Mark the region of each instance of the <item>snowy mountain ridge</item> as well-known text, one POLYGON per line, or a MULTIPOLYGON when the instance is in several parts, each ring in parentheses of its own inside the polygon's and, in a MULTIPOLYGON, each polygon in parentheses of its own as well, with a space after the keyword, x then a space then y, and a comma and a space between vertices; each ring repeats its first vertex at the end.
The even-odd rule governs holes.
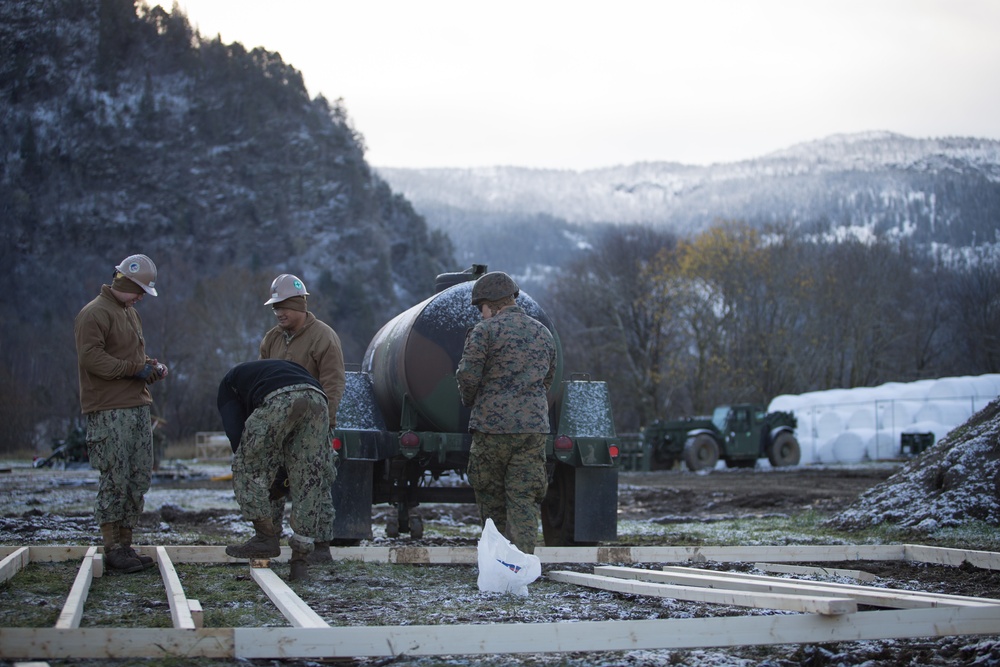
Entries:
POLYGON ((873 232, 912 238, 919 243, 942 243, 955 247, 993 239, 1000 220, 1000 141, 972 138, 916 139, 889 132, 869 132, 854 134, 840 134, 797 145, 745 161, 698 166, 666 162, 650 162, 582 171, 497 167, 457 169, 376 169, 398 191, 405 195, 432 226, 454 231, 454 218, 484 213, 517 216, 544 214, 572 223, 648 224, 669 228, 683 234, 696 232, 719 219, 744 220, 753 224, 782 223, 810 229, 829 225, 869 227, 873 232))

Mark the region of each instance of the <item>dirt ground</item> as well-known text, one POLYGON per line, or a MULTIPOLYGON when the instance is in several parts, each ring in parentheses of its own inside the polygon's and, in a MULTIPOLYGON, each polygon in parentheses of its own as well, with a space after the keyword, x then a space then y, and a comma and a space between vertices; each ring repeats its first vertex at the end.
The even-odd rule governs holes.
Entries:
MULTIPOLYGON (((621 472, 619 480, 619 518, 626 525, 704 523, 751 517, 794 516, 807 511, 830 517, 850 506, 861 493, 885 480, 900 467, 896 463, 837 467, 807 466, 792 469, 720 470, 696 474, 681 471, 621 472)), ((97 531, 91 510, 96 478, 94 471, 38 471, 15 468, 0 473, 0 544, 95 544, 97 531)), ((938 640, 902 640, 825 646, 805 646, 720 654, 711 660, 690 651, 673 657, 668 663, 629 660, 613 664, 782 665, 1000 665, 1000 641, 996 638, 957 637, 938 640)), ((233 541, 234 527, 243 524, 231 498, 231 484, 201 475, 195 478, 156 479, 139 530, 163 544, 167 536, 199 535, 202 543, 225 544, 233 541), (206 498, 199 507, 189 504, 198 493, 206 498)), ((1000 573, 965 567, 930 567, 912 563, 866 562, 849 565, 879 576, 890 586, 943 593, 1000 598, 1000 573)), ((417 508, 429 527, 438 522, 466 527, 458 536, 442 537, 429 528, 425 539, 398 538, 412 545, 474 545, 478 518, 474 505, 430 505, 417 508)), ((618 545, 649 544, 620 526, 618 545)), ((374 520, 379 526, 392 508, 375 507, 374 520)), ((571 660, 560 664, 579 664, 571 660)))

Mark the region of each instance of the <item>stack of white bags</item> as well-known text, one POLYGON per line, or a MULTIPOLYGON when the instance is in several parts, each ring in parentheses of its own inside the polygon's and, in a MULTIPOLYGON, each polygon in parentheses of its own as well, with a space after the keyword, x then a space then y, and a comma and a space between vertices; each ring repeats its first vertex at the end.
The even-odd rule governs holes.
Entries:
POLYGON ((793 411, 798 420, 797 435, 802 452, 801 463, 856 463, 897 458, 901 455, 901 435, 905 433, 933 433, 935 443, 1000 395, 1000 373, 916 381, 909 383, 888 383, 877 387, 829 390, 798 395, 782 395, 771 401, 768 410, 793 411))

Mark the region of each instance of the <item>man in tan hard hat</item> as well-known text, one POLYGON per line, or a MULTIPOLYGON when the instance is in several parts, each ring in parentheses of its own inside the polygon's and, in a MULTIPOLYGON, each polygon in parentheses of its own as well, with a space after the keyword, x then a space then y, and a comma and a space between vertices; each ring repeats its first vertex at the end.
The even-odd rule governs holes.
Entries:
POLYGON ((91 466, 101 472, 96 501, 95 518, 101 529, 107 566, 115 570, 132 573, 153 565, 153 558, 137 553, 131 546, 133 529, 141 516, 152 475, 153 453, 150 406, 153 400, 147 386, 168 376, 168 367, 146 354, 140 316, 134 307, 147 294, 155 296, 156 265, 145 254, 128 256, 115 267, 112 283, 103 285, 97 297, 81 309, 75 320, 74 331, 78 360, 81 408, 87 423, 87 444, 91 466))
MULTIPOLYGON (((329 420, 329 431, 327 445, 331 445, 338 407, 345 389, 345 372, 342 348, 339 336, 331 327, 317 318, 307 308, 308 292, 303 282, 294 274, 281 274, 272 281, 269 299, 264 304, 272 306, 278 324, 266 333, 260 344, 259 353, 260 359, 282 359, 298 363, 320 382, 328 398, 329 420)), ((284 495, 275 491, 272 495, 273 522, 279 533, 285 501, 284 495)), ((308 560, 314 563, 332 560, 329 548, 331 542, 317 542, 308 560)))

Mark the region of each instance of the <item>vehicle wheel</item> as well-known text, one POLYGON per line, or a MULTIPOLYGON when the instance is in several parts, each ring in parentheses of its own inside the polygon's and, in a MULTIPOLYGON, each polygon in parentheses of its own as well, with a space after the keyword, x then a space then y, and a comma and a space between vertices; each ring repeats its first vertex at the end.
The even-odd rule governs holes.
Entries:
POLYGON ((424 528, 422 517, 416 515, 410 517, 409 524, 411 538, 416 539, 423 538, 424 528))
POLYGON ((688 439, 685 444, 683 455, 684 460, 689 470, 698 471, 705 469, 713 469, 717 464, 719 457, 718 443, 711 436, 703 433, 688 439))
POLYGON ((794 435, 786 431, 782 431, 775 439, 768 451, 768 458, 773 467, 780 467, 799 465, 801 455, 800 446, 794 435))
POLYGON ((545 497, 541 507, 541 519, 545 546, 595 546, 595 542, 578 542, 574 539, 575 531, 575 469, 569 465, 557 463, 545 497))
POLYGON ((398 537, 400 533, 398 516, 394 513, 386 518, 385 533, 387 538, 394 538, 398 537))

